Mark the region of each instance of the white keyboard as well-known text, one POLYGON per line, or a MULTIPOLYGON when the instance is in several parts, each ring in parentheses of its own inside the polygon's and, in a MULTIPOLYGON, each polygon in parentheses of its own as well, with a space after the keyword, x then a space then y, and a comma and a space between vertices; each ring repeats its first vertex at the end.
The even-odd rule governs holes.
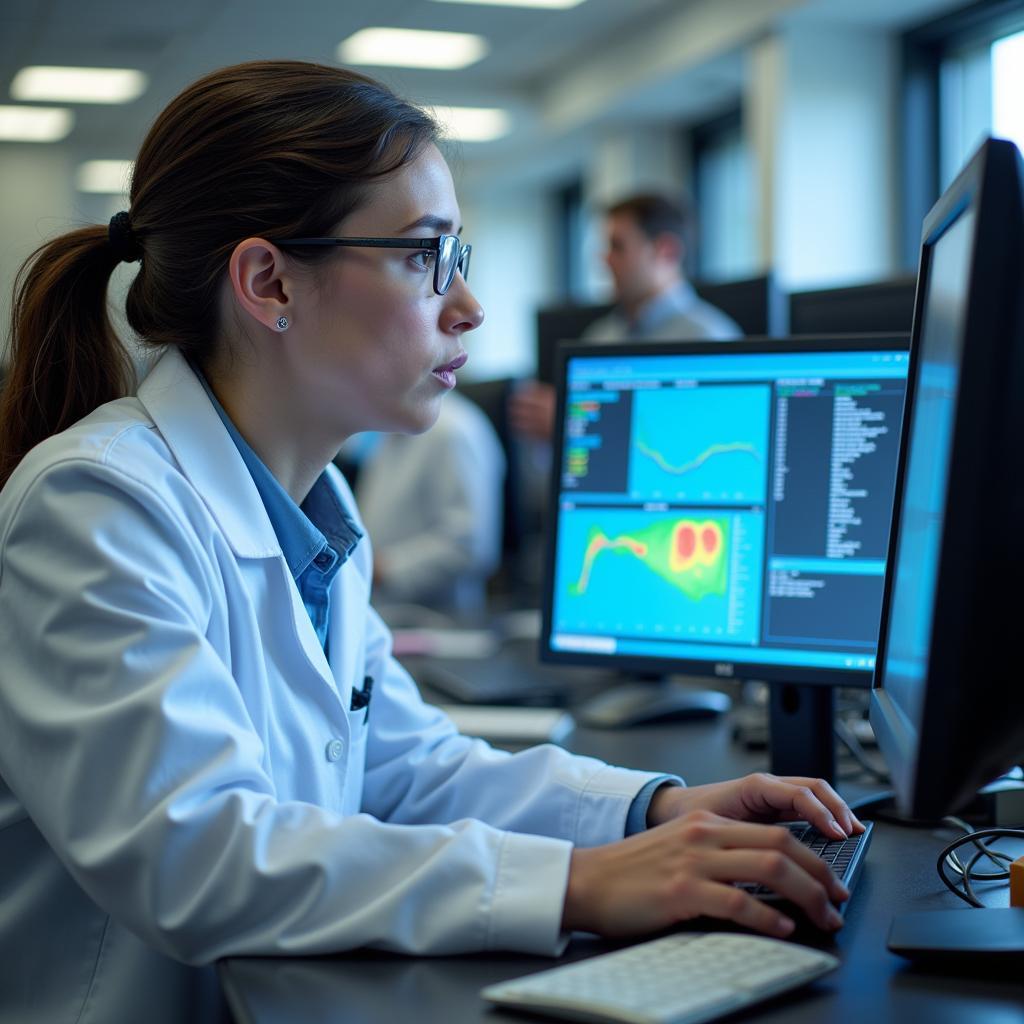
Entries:
POLYGON ((481 992, 483 998, 501 1005, 579 1021, 639 1024, 696 1024, 709 1021, 818 978, 838 966, 839 961, 829 954, 780 940, 734 933, 679 933, 488 987, 481 992))

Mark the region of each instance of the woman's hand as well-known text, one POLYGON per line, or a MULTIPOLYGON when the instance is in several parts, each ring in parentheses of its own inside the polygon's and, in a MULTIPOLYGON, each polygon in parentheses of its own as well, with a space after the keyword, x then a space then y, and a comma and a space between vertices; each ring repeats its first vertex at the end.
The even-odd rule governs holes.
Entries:
POLYGON ((842 919, 831 904, 847 899, 849 894, 824 862, 781 828, 737 822, 705 810, 696 810, 627 839, 599 847, 578 849, 573 852, 562 923, 565 930, 585 930, 608 936, 645 934, 702 915, 730 920, 773 936, 786 936, 793 931, 794 921, 730 883, 741 880, 762 883, 800 907, 815 924, 828 931, 841 927, 842 919))
POLYGON ((825 835, 841 839, 864 831, 864 827, 830 785, 822 779, 802 777, 780 777, 765 773, 757 773, 735 780, 693 787, 664 786, 655 793, 648 810, 647 826, 655 826, 697 810, 706 810, 726 818, 742 821, 760 822, 806 820, 825 835))

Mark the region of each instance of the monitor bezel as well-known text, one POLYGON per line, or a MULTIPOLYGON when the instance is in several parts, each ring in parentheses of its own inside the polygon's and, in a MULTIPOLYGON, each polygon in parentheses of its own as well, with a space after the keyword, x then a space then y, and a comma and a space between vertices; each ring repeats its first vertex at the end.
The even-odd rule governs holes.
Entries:
MULTIPOLYGON (((835 325, 837 308, 854 306, 860 310, 856 315, 861 316, 864 310, 872 310, 871 317, 877 317, 877 306, 880 300, 883 306, 891 307, 894 301, 909 298, 907 309, 911 320, 902 327, 911 325, 916 297, 916 277, 908 274, 892 277, 888 279, 838 288, 818 289, 791 293, 788 298, 789 334, 800 336, 834 332, 830 325, 821 325, 822 329, 816 330, 813 322, 816 318, 831 319, 835 325), (813 321, 810 329, 805 325, 808 320, 813 321)), ((879 326, 877 322, 869 326, 862 324, 865 329, 875 332, 879 326)), ((891 322, 889 329, 896 328, 896 324, 891 322)))
POLYGON ((767 337, 722 342, 676 341, 637 341, 613 344, 560 343, 555 358, 557 395, 546 521, 539 657, 543 663, 610 668, 630 673, 675 675, 847 687, 869 689, 872 678, 871 670, 825 668, 783 665, 769 662, 660 657, 557 650, 551 646, 555 560, 559 523, 558 517, 563 448, 567 366, 570 359, 581 355, 602 359, 619 356, 658 355, 778 354, 809 352, 908 352, 909 335, 896 333, 767 337))
MULTIPOLYGON (((1022 187, 1020 157, 1012 143, 990 140, 983 144, 928 214, 923 224, 907 386, 901 437, 909 439, 921 366, 920 331, 936 244, 971 209, 976 217, 971 245, 957 394, 944 501, 945 516, 940 537, 928 666, 919 720, 913 723, 884 685, 884 671, 901 533, 901 513, 910 457, 909 442, 901 445, 887 558, 880 628, 870 704, 870 720, 890 772, 901 811, 916 817, 936 818, 967 802, 978 788, 1007 768, 1007 750, 996 742, 967 777, 957 776, 962 764, 956 755, 960 743, 968 744, 1003 697, 1012 698, 993 646, 978 642, 995 624, 985 619, 995 606, 976 567, 977 559, 994 546, 998 530, 987 530, 979 547, 957 543, 957 537, 972 536, 981 516, 966 502, 948 502, 949 493, 986 494, 995 505, 1012 503, 1013 474, 1004 474, 986 441, 1006 432, 1021 403, 1001 389, 1021 376, 1007 371, 1024 357, 1007 334, 1024 331, 1024 296, 1000 306, 1012 287, 1012 245, 1022 257, 1024 228, 1018 228, 1016 242, 1006 223, 1009 212, 985 196, 1005 194, 1015 180, 1022 187), (967 699, 963 695, 964 681, 983 680, 967 699), (992 346, 969 345, 971 337, 995 337, 992 346)), ((1024 209, 1023 192, 1016 212, 1024 209)), ((1016 705, 1006 703, 1008 715, 1016 705)))

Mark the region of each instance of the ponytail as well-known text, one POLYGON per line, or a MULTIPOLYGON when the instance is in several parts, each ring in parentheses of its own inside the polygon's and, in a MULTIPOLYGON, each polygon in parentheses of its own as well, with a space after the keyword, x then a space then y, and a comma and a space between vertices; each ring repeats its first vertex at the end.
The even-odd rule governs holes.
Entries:
POLYGON ((105 402, 127 394, 133 373, 128 355, 112 328, 107 310, 107 288, 112 271, 119 261, 104 226, 80 228, 41 246, 22 265, 15 284, 11 323, 11 360, 6 384, 0 397, 0 488, 4 485, 19 462, 35 444, 64 429, 105 402))
MULTIPOLYGON (((185 90, 155 119, 134 165, 128 213, 116 214, 108 228, 86 227, 46 243, 31 256, 19 272, 12 314, 12 364, 6 390, 0 397, 0 487, 31 448, 103 404, 126 394, 133 376, 129 359, 114 333, 107 314, 106 295, 111 272, 119 261, 143 260, 124 302, 128 322, 141 343, 153 351, 172 345, 202 367, 213 354, 220 332, 221 289, 231 253, 240 241, 254 234, 284 238, 325 236, 368 198, 368 186, 409 163, 438 136, 438 126, 425 111, 406 102, 381 83, 349 69, 292 61, 246 63, 212 72, 185 90)), ((290 252, 290 258, 314 269, 331 258, 329 249, 290 252)))

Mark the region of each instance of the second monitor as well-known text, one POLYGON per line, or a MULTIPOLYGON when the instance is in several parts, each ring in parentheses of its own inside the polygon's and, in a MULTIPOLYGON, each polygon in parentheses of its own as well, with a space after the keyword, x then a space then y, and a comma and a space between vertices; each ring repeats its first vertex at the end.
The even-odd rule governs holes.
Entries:
POLYGON ((560 366, 555 469, 542 633, 542 658, 556 662, 614 665, 628 671, 712 675, 772 681, 772 770, 786 774, 832 775, 832 686, 869 686, 875 657, 907 365, 906 338, 865 339, 660 344, 565 348, 560 366))

